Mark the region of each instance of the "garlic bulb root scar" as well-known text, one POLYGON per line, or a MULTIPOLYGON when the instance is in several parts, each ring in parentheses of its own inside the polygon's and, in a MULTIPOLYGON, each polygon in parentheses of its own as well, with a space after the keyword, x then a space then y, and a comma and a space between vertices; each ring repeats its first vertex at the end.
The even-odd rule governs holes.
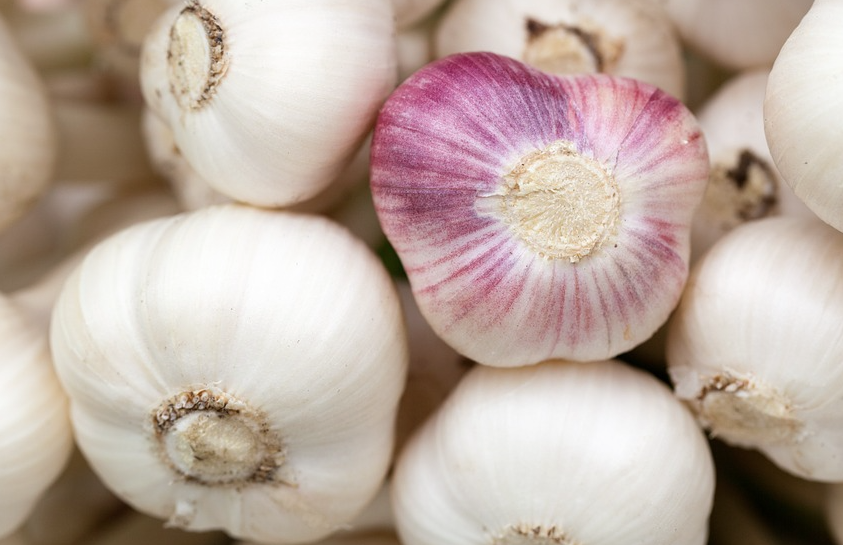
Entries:
POLYGON ((706 212, 719 215, 716 221, 726 229, 731 229, 744 222, 765 217, 776 211, 778 207, 779 197, 778 182, 771 165, 747 149, 742 149, 736 156, 734 162, 724 163, 717 163, 713 166, 706 195, 706 212))
POLYGON ((611 40, 598 30, 595 24, 595 30, 591 30, 586 26, 573 26, 562 23, 553 25, 544 23, 529 17, 525 22, 528 37, 523 56, 525 62, 547 72, 563 74, 570 73, 612 72, 623 52, 623 43, 611 40))
POLYGON ((202 108, 213 96, 227 71, 229 62, 224 32, 217 17, 196 1, 192 0, 178 15, 170 30, 170 41, 168 51, 168 71, 172 93, 184 110, 196 110, 202 108))
POLYGON ((511 171, 504 175, 498 194, 486 196, 498 201, 499 214, 504 222, 529 248, 548 260, 567 259, 574 263, 593 252, 616 233, 619 218, 620 200, 618 185, 608 169, 596 161, 579 154, 572 142, 559 141, 523 156, 511 171))
POLYGON ((288 484, 277 476, 277 471, 284 460, 284 449, 279 437, 270 429, 264 417, 241 401, 216 388, 201 388, 180 393, 164 401, 152 414, 153 424, 161 457, 174 471, 187 481, 207 485, 225 485, 238 486, 251 483, 266 483, 277 482, 288 484))
POLYGON ((798 440, 802 427, 801 422, 793 416, 793 409, 787 399, 774 389, 757 381, 754 377, 748 376, 741 377, 731 374, 718 374, 707 379, 697 396, 700 417, 713 436, 721 436, 725 439, 744 443, 748 441, 767 444, 798 440))
POLYGON ((571 540, 555 526, 545 527, 538 525, 533 525, 522 524, 508 527, 505 533, 495 538, 492 542, 493 545, 580 545, 576 542, 571 540))

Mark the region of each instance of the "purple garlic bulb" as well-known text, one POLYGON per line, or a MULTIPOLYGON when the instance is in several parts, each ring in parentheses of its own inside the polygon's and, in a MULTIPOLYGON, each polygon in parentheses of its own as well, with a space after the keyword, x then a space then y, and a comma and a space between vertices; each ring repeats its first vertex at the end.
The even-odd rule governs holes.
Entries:
POLYGON ((404 265, 418 306, 438 335, 465 356, 488 366, 519 366, 554 358, 584 361, 612 358, 650 338, 677 304, 688 275, 690 221, 707 185, 709 165, 705 143, 695 118, 680 101, 653 86, 635 80, 602 75, 553 76, 539 71, 513 59, 490 53, 468 53, 449 56, 422 68, 393 92, 379 115, 372 144, 371 186, 380 223, 404 265))

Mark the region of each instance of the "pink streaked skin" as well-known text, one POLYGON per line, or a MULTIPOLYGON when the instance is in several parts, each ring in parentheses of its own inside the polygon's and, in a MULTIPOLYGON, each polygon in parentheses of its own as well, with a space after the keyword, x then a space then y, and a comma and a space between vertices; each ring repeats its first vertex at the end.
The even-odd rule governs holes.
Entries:
POLYGON ((603 75, 586 75, 563 78, 547 75, 510 58, 488 53, 465 53, 438 60, 419 71, 392 94, 379 115, 372 146, 371 183, 376 209, 384 231, 402 260, 421 311, 438 334, 463 355, 489 366, 518 366, 555 358, 584 361, 610 359, 651 337, 677 303, 688 273, 690 219, 705 190, 709 166, 705 144, 695 119, 679 101, 652 86, 640 82, 603 75), (620 198, 619 218, 612 236, 578 261, 545 258, 527 246, 489 205, 488 196, 499 192, 504 177, 524 156, 560 140, 572 142, 580 155, 596 160, 614 176, 620 198))

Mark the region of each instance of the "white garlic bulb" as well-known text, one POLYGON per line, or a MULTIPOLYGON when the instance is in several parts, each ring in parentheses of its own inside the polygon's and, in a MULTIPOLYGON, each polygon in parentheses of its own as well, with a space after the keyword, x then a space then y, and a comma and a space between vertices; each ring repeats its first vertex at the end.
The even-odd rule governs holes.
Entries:
POLYGON ((399 537, 405 545, 505 545, 593 544, 704 545, 714 489, 713 463, 707 442, 688 410, 654 377, 616 361, 573 363, 556 360, 531 366, 506 369, 478 366, 470 370, 447 401, 400 453, 393 478, 392 497, 399 537))
POLYGON ((768 67, 772 64, 785 40, 811 6, 812 0, 649 0, 663 5, 684 41, 701 54, 722 66, 735 70, 768 67))
POLYGON ((3 144, 0 148, 0 193, 3 197, 0 201, 0 229, 4 228, 24 213, 44 192, 52 180, 57 151, 57 137, 52 111, 44 86, 28 59, 24 57, 5 22, 0 19, 0 127, 3 131, 3 144))
POLYGON ((758 449, 784 470, 806 479, 826 481, 843 480, 843 399, 838 393, 843 385, 843 289, 843 235, 818 220, 778 216, 740 225, 719 240, 697 263, 669 327, 667 343, 668 369, 677 394, 693 407, 701 423, 715 436, 732 445, 758 449))
POLYGON ((310 198, 325 189, 350 162, 373 125, 378 108, 394 86, 397 77, 393 14, 390 0, 304 0, 245 3, 239 0, 196 0, 168 11, 161 17, 145 40, 142 54, 141 83, 146 102, 172 129, 175 142, 192 168, 215 189, 234 199, 265 207, 287 206, 310 198))
POLYGON ((843 84, 839 77, 843 67, 840 29, 843 24, 843 3, 835 0, 816 0, 808 13, 787 40, 776 59, 770 74, 764 104, 765 133, 773 159, 783 178, 806 205, 823 220, 839 230, 843 230, 843 185, 839 182, 843 176, 843 155, 838 151, 843 138, 843 125, 839 122, 843 115, 843 84))
POLYGON ((439 58, 456 52, 489 51, 516 58, 547 72, 562 74, 598 72, 635 78, 659 87, 681 100, 684 96, 685 74, 680 45, 670 20, 662 8, 650 0, 455 0, 442 17, 435 38, 435 51, 439 58))
POLYGON ((108 486, 136 509, 189 530, 223 529, 233 537, 279 543, 309 542, 326 536, 352 519, 377 493, 390 463, 397 406, 406 376, 407 347, 399 300, 391 280, 373 253, 344 229, 326 218, 233 205, 221 205, 133 226, 96 245, 66 283, 53 314, 51 338, 56 368, 71 400, 72 419, 79 447, 108 486))
POLYGON ((66 397, 55 375, 51 362, 46 332, 30 324, 7 297, 0 295, 0 384, 4 384, 4 393, 0 398, 0 494, 0 538, 9 535, 21 526, 47 488, 58 478, 72 452, 72 438, 66 397))
POLYGON ((798 216, 808 218, 815 216, 782 179, 771 158, 764 132, 763 105, 767 84, 769 69, 756 69, 737 74, 724 83, 700 108, 697 117, 706 140, 712 168, 704 198, 694 217, 691 234, 692 263, 720 237, 736 226, 746 222, 774 215, 798 216))

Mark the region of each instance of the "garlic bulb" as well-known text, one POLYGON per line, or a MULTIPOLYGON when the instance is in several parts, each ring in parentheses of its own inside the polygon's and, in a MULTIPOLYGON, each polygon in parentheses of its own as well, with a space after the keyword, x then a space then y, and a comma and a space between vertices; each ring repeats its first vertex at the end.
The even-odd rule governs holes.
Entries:
POLYGON ((429 64, 397 88, 381 111, 372 144, 371 186, 375 205, 384 231, 403 263, 421 311, 437 333, 462 354, 479 363, 500 366, 524 365, 551 358, 592 360, 616 356, 645 340, 664 322, 677 302, 687 276, 688 242, 691 217, 702 196, 709 169, 704 141, 694 118, 678 100, 643 82, 603 75, 583 75, 560 79, 509 58, 489 53, 457 54, 429 64))
POLYGON ((843 267, 843 235, 819 221, 779 216, 742 224, 720 239, 696 265, 681 302, 671 320, 667 342, 667 361, 676 392, 694 408, 701 423, 716 437, 732 445, 758 449, 780 467, 802 478, 821 481, 843 480, 843 399, 839 394, 843 381, 843 285, 839 282, 843 267))
POLYGON ((320 539, 352 519, 376 495, 390 463, 396 413, 406 374, 407 348, 398 296, 386 271, 364 244, 325 218, 232 205, 223 205, 132 226, 97 245, 67 281, 53 312, 51 344, 58 374, 71 399, 71 414, 78 445, 107 486, 140 512, 167 519, 171 525, 190 530, 223 529, 233 537, 277 543, 296 543, 320 539))
POLYGON ((785 40, 811 6, 812 0, 649 0, 663 5, 684 41, 694 49, 722 66, 734 70, 741 70, 771 66, 785 40))
POLYGON ((684 97, 685 73, 680 45, 670 20, 662 8, 651 0, 455 0, 441 18, 435 39, 436 54, 440 57, 459 52, 474 51, 489 51, 513 57, 551 73, 564 74, 597 72, 636 78, 661 88, 679 99, 684 97))
POLYGON ((0 384, 5 385, 4 394, 0 398, 0 511, 0 538, 9 535, 21 526, 47 488, 57 479, 70 456, 73 444, 67 406, 67 399, 53 371, 45 332, 30 324, 6 296, 0 296, 0 384))
POLYGON ((405 545, 601 544, 696 545, 706 544, 707 520, 711 509, 714 485, 713 463, 707 442, 690 413, 663 384, 650 375, 615 361, 580 363, 550 361, 533 366, 505 369, 477 366, 468 373, 449 398, 399 455, 393 479, 392 498, 399 536, 405 545))
POLYGON ((56 131, 49 102, 43 84, 28 60, 24 57, 4 21, 0 19, 0 125, 4 132, 3 144, 0 148, 0 193, 3 197, 0 201, 0 230, 22 215, 47 188, 52 179, 57 150, 56 131))
POLYGON ((712 168, 708 186, 702 204, 695 215, 691 233, 692 263, 721 236, 739 224, 773 215, 790 215, 811 218, 813 214, 782 179, 771 158, 764 132, 763 105, 769 69, 758 69, 737 74, 723 85, 702 106, 697 115, 698 120, 705 136, 712 168))
POLYGON ((843 201, 843 186, 839 183, 843 175, 843 161, 838 150, 839 144, 843 139, 843 128, 839 122, 843 115, 842 86, 839 78, 843 65, 843 58, 840 54, 840 27, 843 22, 843 4, 833 0, 816 0, 808 13, 783 46, 770 73, 764 104, 765 131, 772 157, 782 176, 809 208, 823 220, 839 230, 843 230, 843 216, 840 212, 843 201))
POLYGON ((233 199, 265 207, 287 206, 308 199, 325 189, 352 159, 371 128, 380 105, 394 87, 397 75, 393 17, 391 0, 304 0, 245 3, 239 0, 195 0, 165 12, 143 43, 141 79, 143 94, 150 107, 170 125, 177 146, 193 169, 214 188, 233 199))

